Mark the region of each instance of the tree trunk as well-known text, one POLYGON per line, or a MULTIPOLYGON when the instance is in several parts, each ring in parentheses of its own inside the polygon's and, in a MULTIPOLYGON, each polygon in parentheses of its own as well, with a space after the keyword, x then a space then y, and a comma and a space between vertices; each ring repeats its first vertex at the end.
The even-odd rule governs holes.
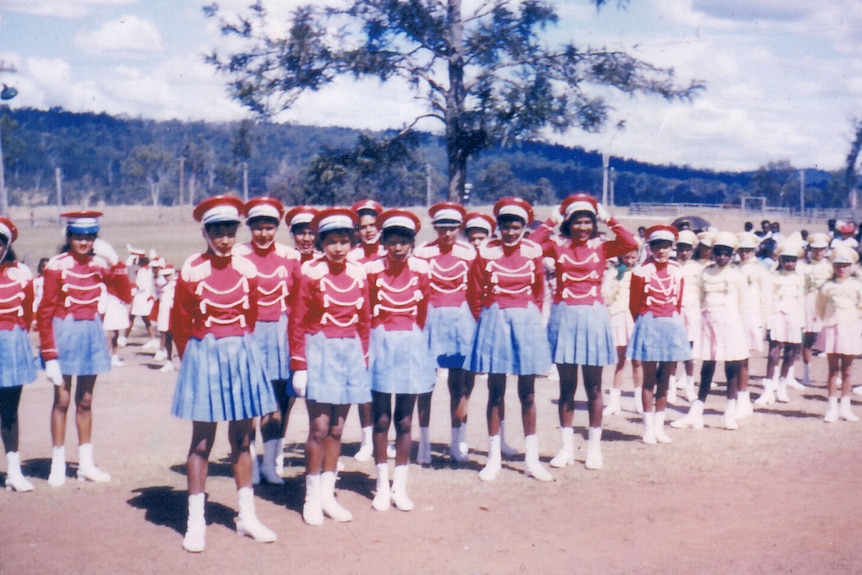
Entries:
POLYGON ((465 187, 467 159, 464 146, 464 137, 462 121, 465 95, 464 82, 463 38, 463 26, 461 18, 461 0, 448 0, 447 19, 450 51, 448 61, 449 88, 446 94, 446 112, 445 116, 448 169, 448 200, 461 203, 465 187))

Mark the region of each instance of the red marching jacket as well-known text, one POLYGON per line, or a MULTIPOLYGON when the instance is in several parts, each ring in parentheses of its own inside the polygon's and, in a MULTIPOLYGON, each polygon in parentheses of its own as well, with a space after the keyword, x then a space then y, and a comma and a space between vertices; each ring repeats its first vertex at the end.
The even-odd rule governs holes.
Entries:
POLYGON ((386 331, 409 331, 416 325, 423 329, 427 315, 429 284, 429 267, 426 261, 416 257, 409 257, 403 261, 396 261, 389 257, 383 257, 366 264, 373 329, 383 324, 386 331))
POLYGON ((467 299, 468 274, 469 269, 476 257, 476 251, 471 245, 461 241, 457 241, 448 249, 444 250, 437 240, 419 246, 414 250, 413 255, 429 262, 429 304, 436 308, 445 307, 460 307, 467 299))
POLYGON ((369 294, 366 273, 362 264, 349 261, 342 263, 333 262, 324 257, 303 263, 299 279, 299 286, 288 330, 291 359, 291 370, 306 370, 306 334, 324 333, 327 338, 351 338, 359 335, 365 356, 368 352, 370 332, 369 294))
POLYGON ((248 243, 237 246, 234 250, 235 254, 243 256, 254 264, 257 270, 258 306, 258 321, 278 321, 283 313, 289 315, 293 297, 297 287, 300 264, 300 255, 298 251, 285 245, 274 242, 264 250, 252 243, 248 243))
POLYGON ((601 290, 607 259, 623 255, 637 248, 637 243, 633 236, 621 225, 612 219, 609 224, 616 237, 612 240, 606 240, 596 237, 577 243, 570 238, 560 236, 550 237, 550 229, 547 222, 531 234, 530 238, 542 245, 544 255, 553 259, 555 266, 556 287, 553 302, 571 305, 591 305, 596 302, 604 303, 601 290))
POLYGON ((190 256, 183 265, 175 290, 174 303, 170 318, 173 336, 181 357, 190 338, 201 339, 208 334, 213 334, 215 338, 242 336, 253 331, 257 320, 258 306, 257 271, 253 263, 240 255, 221 257, 207 253, 190 256))
POLYGON ((668 317, 680 312, 684 285, 682 266, 676 261, 657 262, 649 258, 646 262, 634 268, 632 274, 630 292, 630 310, 634 318, 649 312, 655 317, 668 317))
POLYGON ((532 301, 541 311, 543 302, 545 285, 541 246, 528 239, 523 239, 515 245, 506 245, 499 239, 492 239, 481 246, 470 270, 468 282, 468 302, 474 317, 478 318, 483 307, 489 307, 495 303, 502 308, 526 308, 532 301))
POLYGON ((77 320, 92 320, 103 314, 106 295, 109 289, 125 302, 131 299, 131 283, 124 264, 120 263, 111 266, 102 258, 88 255, 82 256, 68 252, 51 257, 43 269, 44 286, 42 299, 36 313, 37 329, 39 333, 42 358, 46 361, 58 358, 52 322, 54 318, 64 319, 70 315, 77 320))
POLYGON ((32 272, 25 265, 14 262, 8 262, 0 265, 0 330, 9 331, 17 326, 28 332, 32 324, 33 314, 34 289, 32 272))

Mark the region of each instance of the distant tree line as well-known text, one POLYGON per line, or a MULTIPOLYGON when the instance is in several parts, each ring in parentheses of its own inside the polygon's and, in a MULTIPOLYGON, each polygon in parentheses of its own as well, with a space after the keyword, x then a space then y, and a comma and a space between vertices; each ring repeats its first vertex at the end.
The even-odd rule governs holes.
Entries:
MULTIPOLYGON (((447 161, 445 143, 440 137, 419 133, 374 133, 342 128, 331 128, 251 122, 214 123, 146 120, 91 113, 73 113, 59 109, 44 110, 0 108, 6 178, 10 205, 55 205, 55 174, 58 167, 62 178, 62 198, 64 205, 162 205, 193 204, 205 197, 221 193, 243 194, 245 172, 249 197, 270 194, 288 203, 346 204, 369 196, 387 205, 422 205, 447 198, 447 161)), ((753 172, 716 172, 677 166, 654 165, 630 159, 612 158, 615 203, 624 206, 635 202, 737 204, 743 196, 766 196, 768 206, 799 207, 799 170, 786 161, 771 163, 753 172)), ((528 142, 504 148, 496 147, 485 150, 473 161, 469 203, 490 203, 505 195, 518 195, 538 204, 550 204, 578 190, 602 195, 602 154, 580 148, 528 142)), ((845 207, 848 198, 844 171, 828 172, 808 168, 805 172, 806 207, 845 207)))

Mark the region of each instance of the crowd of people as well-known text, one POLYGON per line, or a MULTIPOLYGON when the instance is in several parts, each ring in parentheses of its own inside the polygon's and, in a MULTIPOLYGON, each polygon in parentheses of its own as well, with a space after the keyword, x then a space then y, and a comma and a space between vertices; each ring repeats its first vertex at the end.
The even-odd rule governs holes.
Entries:
POLYGON ((123 364, 120 354, 135 318, 143 320, 149 348, 166 371, 174 370, 173 347, 180 359, 171 414, 193 422, 187 460, 188 517, 183 547, 192 553, 205 550, 205 498, 209 459, 219 422, 226 422, 238 502, 237 532, 260 542, 274 542, 278 535, 260 522, 255 513, 253 486, 260 481, 280 485, 285 431, 296 398, 303 398, 310 418, 305 447, 304 523, 321 526, 325 517, 346 523, 354 517, 335 496, 343 431, 351 406, 356 404, 362 435, 357 461, 375 460, 376 489, 371 505, 377 511, 413 509, 407 486, 415 411, 419 421, 417 464, 431 463, 430 410, 437 369, 446 369, 451 425, 449 456, 454 465, 471 460, 465 431, 476 374, 487 374, 487 456, 478 478, 493 482, 502 471, 502 457, 514 453, 505 440, 507 377, 516 381, 524 440, 524 474, 543 482, 554 478, 539 458, 535 378, 552 374, 559 383, 560 448, 549 464, 558 469, 575 463, 574 397, 582 379, 588 408, 586 469, 602 470, 602 419, 619 414, 630 362, 636 411, 643 415, 643 443, 667 444, 666 407, 682 392, 690 405, 687 415, 669 423, 674 428, 704 428, 704 409, 718 362, 723 362, 726 381, 723 427, 732 431, 760 405, 791 401, 788 390, 811 385, 809 363, 820 353, 828 362, 826 422, 859 421, 851 407, 851 363, 862 351, 862 292, 854 227, 837 221, 827 233, 794 233, 784 237, 776 223, 763 222, 761 231, 694 230, 688 222, 640 228, 635 236, 588 193, 569 195, 543 223, 535 222, 531 204, 510 196, 496 202, 492 215, 470 212, 457 203, 440 202, 427 210, 436 239, 416 246, 422 220, 410 210, 385 208, 370 199, 348 207, 286 209, 276 198, 209 197, 192 214, 202 227, 205 246, 176 270, 154 254, 130 247, 126 262, 99 236, 100 211, 65 212, 67 242, 59 255, 40 262, 37 278, 17 260, 12 245, 19 234, 12 220, 0 216, 0 429, 7 456, 6 488, 31 492, 33 486, 20 469, 17 413, 23 387, 38 377, 27 331, 35 324, 45 375, 55 385, 51 417, 52 457, 48 485, 59 489, 67 478, 65 447, 66 416, 74 393, 78 448, 77 479, 106 483, 112 477, 95 465, 91 440, 93 394, 97 376, 123 364), (761 393, 754 402, 749 391, 749 357, 765 350, 769 359, 761 393), (601 381, 605 365, 615 368, 606 403, 601 381), (293 247, 275 241, 282 221, 289 227, 293 247), (245 221, 251 240, 237 245, 237 231, 245 221), (800 382, 793 371, 798 355, 806 369, 800 382), (259 462, 255 447, 258 431, 264 448, 259 462), (695 359, 700 361, 699 381, 695 387, 695 359))

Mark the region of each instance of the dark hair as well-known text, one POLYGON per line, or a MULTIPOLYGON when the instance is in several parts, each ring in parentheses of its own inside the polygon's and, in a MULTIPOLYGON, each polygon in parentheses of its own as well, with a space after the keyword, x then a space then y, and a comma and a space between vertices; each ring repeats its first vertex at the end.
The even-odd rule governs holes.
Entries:
POLYGON ((379 215, 377 211, 373 209, 369 208, 362 208, 357 211, 357 220, 362 217, 367 215, 372 216, 376 219, 378 219, 379 215))
POLYGON ((414 243, 416 233, 410 229, 398 226, 391 226, 381 231, 381 242, 385 243, 390 238, 394 236, 399 236, 407 239, 410 243, 414 243))
POLYGON ((513 222, 518 222, 525 226, 526 226, 526 220, 519 216, 511 214, 500 214, 496 219, 498 228, 503 225, 513 222))
POLYGON ((7 248, 5 252, 4 256, 0 264, 5 263, 13 263, 17 261, 17 257, 11 245, 11 244, 5 236, 1 236, 7 240, 7 245, 6 243, 7 248))
POLYGON ((346 235, 352 244, 354 231, 352 228, 335 228, 318 233, 315 240, 315 245, 318 250, 322 251, 324 242, 327 237, 333 234, 337 234, 346 235))
POLYGON ((591 219, 592 225, 592 231, 590 235, 590 239, 595 238, 598 234, 598 229, 596 215, 588 211, 576 211, 563 221, 560 227, 560 235, 567 238, 571 238, 571 227, 572 223, 577 217, 586 215, 591 219))
POLYGON ((753 223, 749 221, 746 221, 744 224, 744 231, 748 232, 753 230, 753 223))
POLYGON ((259 222, 264 222, 271 223, 278 227, 280 223, 279 219, 268 216, 263 215, 251 218, 246 221, 247 226, 250 227, 255 224, 259 222))
POLYGON ((307 223, 301 223, 295 224, 290 227, 290 234, 295 235, 304 232, 307 228, 313 232, 313 228, 310 223, 306 222, 307 223))
POLYGON ((41 257, 37 265, 37 274, 42 274, 45 265, 49 262, 49 258, 45 257, 41 257))

